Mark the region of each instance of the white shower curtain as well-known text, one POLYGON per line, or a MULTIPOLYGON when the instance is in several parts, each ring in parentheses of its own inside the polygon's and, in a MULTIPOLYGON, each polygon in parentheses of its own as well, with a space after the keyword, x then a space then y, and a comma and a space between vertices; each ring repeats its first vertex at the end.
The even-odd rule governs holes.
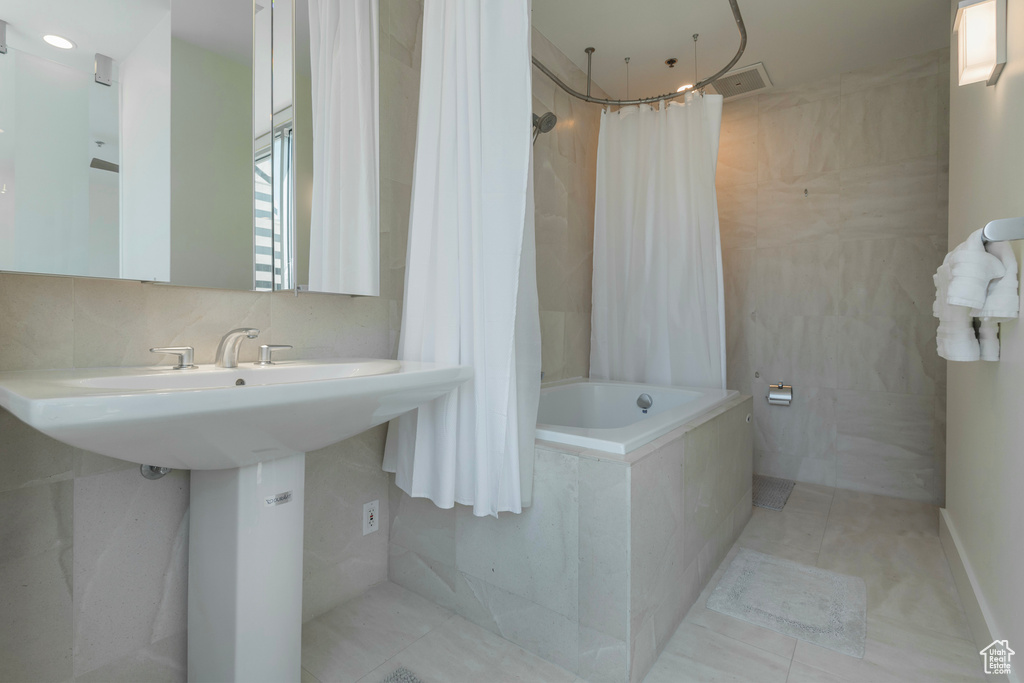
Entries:
POLYGON ((379 295, 379 64, 378 0, 309 0, 310 45, 313 133, 313 173, 310 234, 309 285, 311 291, 369 295, 379 295))
POLYGON ((687 94, 684 103, 673 103, 654 109, 645 105, 603 113, 599 137, 594 248, 593 303, 590 377, 675 386, 725 387, 724 301, 717 205, 714 182, 722 108, 722 96, 687 94))
POLYGON ((474 366, 475 378, 456 391, 390 423, 383 468, 395 473, 397 485, 412 496, 429 498, 442 509, 457 503, 472 505, 475 516, 494 515, 502 511, 520 512, 530 484, 540 376, 540 342, 534 247, 531 169, 531 130, 530 16, 528 0, 425 0, 421 83, 403 315, 398 357, 404 360, 431 361, 474 366))

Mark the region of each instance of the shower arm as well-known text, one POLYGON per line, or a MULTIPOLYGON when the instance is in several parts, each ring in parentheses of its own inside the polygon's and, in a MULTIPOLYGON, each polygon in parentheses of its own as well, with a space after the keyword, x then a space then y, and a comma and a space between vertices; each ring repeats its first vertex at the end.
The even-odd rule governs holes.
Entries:
MULTIPOLYGON (((578 99, 595 104, 618 106, 651 103, 670 100, 685 95, 688 91, 668 93, 654 97, 626 100, 616 100, 593 97, 589 95, 591 83, 590 70, 590 61, 593 53, 588 49, 588 66, 587 95, 573 89, 565 83, 535 57, 532 57, 532 63, 543 73, 568 94, 578 99)), ((736 53, 726 66, 713 75, 695 84, 692 90, 699 90, 728 72, 738 61, 745 50, 747 39, 747 32, 736 0, 728 0, 740 35, 740 43, 736 53)))

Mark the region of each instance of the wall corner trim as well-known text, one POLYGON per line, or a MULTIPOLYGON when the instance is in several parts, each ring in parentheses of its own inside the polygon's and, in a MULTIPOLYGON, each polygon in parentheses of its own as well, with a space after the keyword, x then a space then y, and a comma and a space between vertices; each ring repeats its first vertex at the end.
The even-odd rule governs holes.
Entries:
MULTIPOLYGON (((965 611, 972 636, 979 651, 997 638, 1002 632, 997 625, 986 600, 978 585, 977 578, 968 558, 963 551, 963 547, 947 508, 939 508, 939 535, 943 550, 949 564, 960 599, 965 611)), ((1012 674, 1005 679, 1012 683, 1021 683, 1016 665, 1012 674)))

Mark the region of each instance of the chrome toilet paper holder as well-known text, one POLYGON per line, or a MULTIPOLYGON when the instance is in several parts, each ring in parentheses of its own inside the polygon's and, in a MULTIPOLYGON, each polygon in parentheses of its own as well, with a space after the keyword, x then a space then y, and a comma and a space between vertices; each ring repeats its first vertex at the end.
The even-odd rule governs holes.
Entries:
POLYGON ((788 406, 791 404, 793 396, 792 385, 787 385, 780 381, 778 384, 770 384, 766 399, 769 404, 773 405, 788 406))

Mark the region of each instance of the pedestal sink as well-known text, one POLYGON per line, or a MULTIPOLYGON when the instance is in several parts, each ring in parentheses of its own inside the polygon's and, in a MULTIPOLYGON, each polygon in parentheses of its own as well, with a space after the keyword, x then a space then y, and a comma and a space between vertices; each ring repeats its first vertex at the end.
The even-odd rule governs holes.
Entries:
POLYGON ((74 446, 140 464, 193 470, 191 477, 188 610, 188 676, 190 681, 296 681, 300 680, 302 559, 305 453, 348 438, 447 393, 472 377, 472 368, 385 360, 285 361, 264 367, 251 365, 227 369, 204 365, 194 369, 129 368, 61 370, 0 373, 0 406, 39 431, 74 446))

